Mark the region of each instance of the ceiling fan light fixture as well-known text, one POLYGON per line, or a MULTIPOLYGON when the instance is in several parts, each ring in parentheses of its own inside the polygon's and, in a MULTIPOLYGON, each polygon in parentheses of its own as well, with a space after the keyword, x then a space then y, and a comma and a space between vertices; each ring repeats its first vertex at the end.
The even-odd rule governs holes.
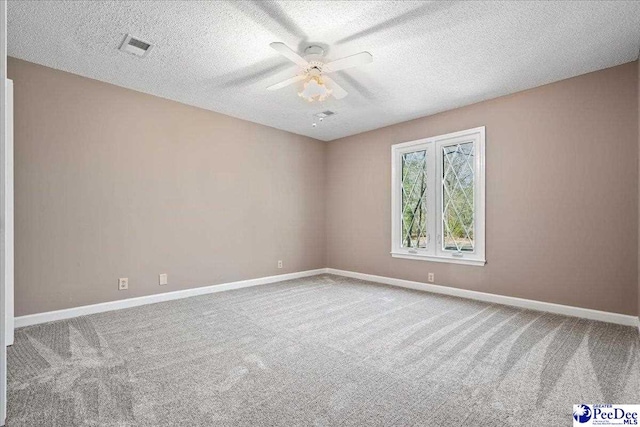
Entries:
POLYGON ((332 94, 332 90, 326 87, 322 81, 319 76, 312 76, 304 83, 304 87, 302 91, 297 93, 298 95, 309 102, 318 101, 323 101, 332 94))

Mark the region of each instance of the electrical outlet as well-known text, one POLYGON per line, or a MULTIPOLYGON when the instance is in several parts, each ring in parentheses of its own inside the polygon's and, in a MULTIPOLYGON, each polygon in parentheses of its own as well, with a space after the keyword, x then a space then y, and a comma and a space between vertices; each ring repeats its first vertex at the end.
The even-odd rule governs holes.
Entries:
POLYGON ((168 283, 168 274, 164 273, 160 273, 162 274, 159 274, 159 285, 167 285, 168 283))
POLYGON ((434 283, 435 279, 434 277, 434 273, 428 273, 428 282, 433 283, 434 283))
POLYGON ((283 261, 281 260, 279 260, 277 265, 278 267, 278 269, 282 269, 283 267, 283 261))
POLYGON ((119 278, 118 281, 118 290, 128 290, 128 278, 119 278))

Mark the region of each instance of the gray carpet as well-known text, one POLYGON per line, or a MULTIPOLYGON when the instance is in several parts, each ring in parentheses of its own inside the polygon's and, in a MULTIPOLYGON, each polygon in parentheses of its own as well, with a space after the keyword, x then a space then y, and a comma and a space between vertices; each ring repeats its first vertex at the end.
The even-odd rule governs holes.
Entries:
POLYGON ((9 353, 9 383, 8 426, 425 426, 456 425, 485 426, 571 426, 573 403, 640 403, 640 349, 637 329, 384 286, 335 276, 321 276, 156 304, 19 329, 9 353))

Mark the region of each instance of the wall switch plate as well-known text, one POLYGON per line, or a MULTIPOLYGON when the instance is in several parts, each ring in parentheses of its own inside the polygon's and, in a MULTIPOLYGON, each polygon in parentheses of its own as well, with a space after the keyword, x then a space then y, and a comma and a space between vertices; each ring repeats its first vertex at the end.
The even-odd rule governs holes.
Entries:
POLYGON ((428 282, 433 283, 435 281, 434 274, 435 273, 428 273, 428 282))
POLYGON ((159 274, 159 285, 167 285, 168 281, 168 275, 165 273, 161 273, 163 274, 159 274))
POLYGON ((119 278, 118 281, 118 290, 128 290, 128 278, 119 278))
POLYGON ((278 268, 279 269, 283 268, 283 261, 281 260, 279 260, 277 264, 278 268))

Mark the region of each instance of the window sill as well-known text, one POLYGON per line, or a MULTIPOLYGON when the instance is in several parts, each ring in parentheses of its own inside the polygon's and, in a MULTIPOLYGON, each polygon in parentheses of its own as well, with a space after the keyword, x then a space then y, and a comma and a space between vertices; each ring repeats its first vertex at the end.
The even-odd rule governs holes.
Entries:
POLYGON ((483 266, 486 264, 486 260, 473 259, 469 258, 456 258, 448 256, 439 256, 419 254, 415 254, 403 252, 391 252, 392 257, 397 258, 409 259, 416 260, 436 262, 446 263, 467 265, 478 266, 483 266))

